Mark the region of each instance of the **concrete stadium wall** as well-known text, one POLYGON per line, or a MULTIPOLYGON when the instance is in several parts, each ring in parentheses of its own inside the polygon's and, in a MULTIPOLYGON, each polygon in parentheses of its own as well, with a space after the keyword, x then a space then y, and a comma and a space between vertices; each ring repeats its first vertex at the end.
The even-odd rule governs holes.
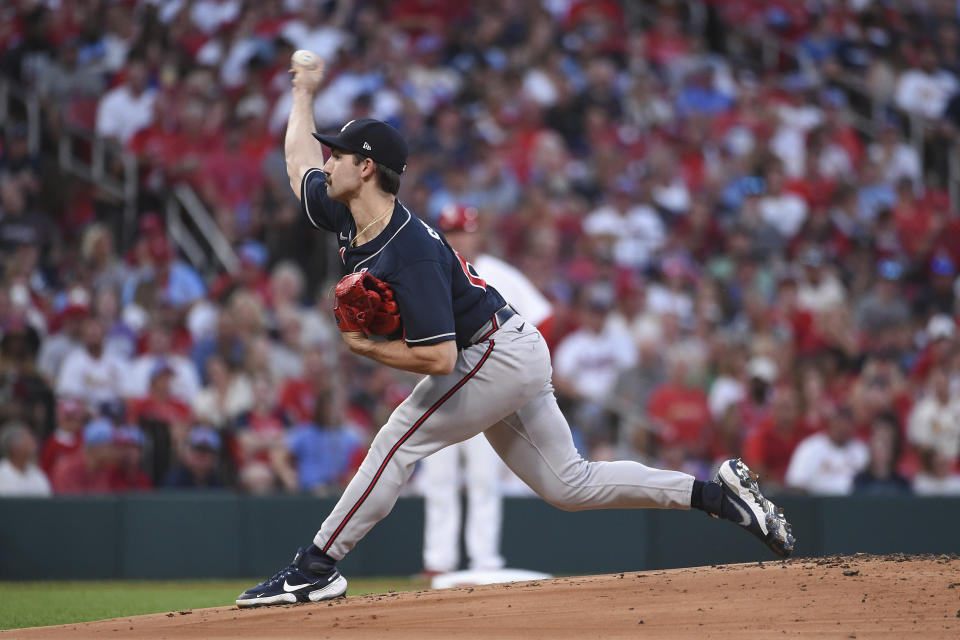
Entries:
MULTIPOLYGON (((0 580, 59 579, 263 577, 289 562, 297 547, 308 543, 335 501, 304 496, 250 497, 230 494, 185 492, 119 496, 0 500, 0 580)), ((508 499, 505 505, 502 549, 510 567, 540 570, 556 574, 582 574, 667 568, 775 559, 761 544, 732 524, 711 519, 702 513, 655 510, 617 510, 565 513, 535 499, 508 499)), ((803 557, 842 553, 960 553, 960 498, 825 498, 783 497, 778 500, 788 513, 798 538, 797 555, 803 557)), ((401 498, 392 513, 363 539, 340 565, 346 576, 409 575, 421 570, 423 501, 401 498)))

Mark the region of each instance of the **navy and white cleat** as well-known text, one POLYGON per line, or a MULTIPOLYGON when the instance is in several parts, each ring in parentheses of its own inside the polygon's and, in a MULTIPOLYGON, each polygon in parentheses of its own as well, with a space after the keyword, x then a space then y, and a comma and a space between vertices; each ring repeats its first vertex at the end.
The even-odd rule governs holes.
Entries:
POLYGON ((771 551, 781 558, 790 557, 796 541, 791 526, 784 516, 783 511, 762 495, 759 488, 757 474, 753 472, 739 459, 732 459, 724 462, 720 467, 715 480, 723 489, 722 516, 740 525, 762 540, 771 551))
POLYGON ((347 581, 334 566, 322 574, 315 574, 301 567, 304 551, 301 547, 290 565, 278 571, 275 575, 240 594, 235 603, 241 608, 302 602, 317 602, 344 596, 347 590, 347 581))

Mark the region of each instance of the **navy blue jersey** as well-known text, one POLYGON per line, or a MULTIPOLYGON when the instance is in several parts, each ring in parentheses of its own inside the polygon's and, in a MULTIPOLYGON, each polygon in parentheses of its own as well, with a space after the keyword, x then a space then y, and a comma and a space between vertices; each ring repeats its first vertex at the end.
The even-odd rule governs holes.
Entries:
POLYGON ((351 242, 358 229, 347 206, 328 197, 325 180, 326 176, 320 169, 314 168, 307 171, 301 184, 301 204, 308 219, 315 227, 337 233, 341 260, 347 274, 365 270, 388 283, 394 291, 403 324, 403 338, 409 346, 433 344, 454 339, 459 347, 467 347, 470 338, 505 302, 501 295, 479 277, 473 267, 451 248, 442 234, 415 216, 397 200, 389 224, 373 239, 357 247, 352 247, 351 242))

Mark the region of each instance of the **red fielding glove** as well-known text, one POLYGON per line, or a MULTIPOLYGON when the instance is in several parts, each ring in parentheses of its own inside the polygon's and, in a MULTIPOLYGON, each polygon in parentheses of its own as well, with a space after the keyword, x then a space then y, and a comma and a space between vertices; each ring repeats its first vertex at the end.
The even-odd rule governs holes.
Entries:
POLYGON ((343 332, 352 332, 363 331, 363 327, 356 322, 356 312, 351 308, 339 305, 339 302, 335 299, 333 310, 338 328, 343 332))
POLYGON ((367 271, 346 275, 336 286, 334 311, 340 331, 363 331, 369 334, 388 335, 398 330, 401 323, 399 312, 393 293, 388 284, 380 280, 367 271))
POLYGON ((368 322, 367 327, 370 333, 378 335, 390 335, 396 332, 401 326, 401 319, 399 313, 399 308, 395 300, 393 291, 388 284, 370 275, 367 283, 375 286, 380 298, 380 304, 374 311, 372 317, 368 322))

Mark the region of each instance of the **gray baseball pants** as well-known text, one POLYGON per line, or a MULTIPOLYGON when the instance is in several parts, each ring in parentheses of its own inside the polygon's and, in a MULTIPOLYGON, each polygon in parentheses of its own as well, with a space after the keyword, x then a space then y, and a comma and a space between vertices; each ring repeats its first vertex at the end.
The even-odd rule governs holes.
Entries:
POLYGON ((575 448, 567 422, 557 406, 551 382, 552 370, 548 347, 536 328, 516 314, 489 338, 460 351, 454 371, 449 375, 425 377, 377 433, 360 468, 314 538, 314 544, 336 560, 342 559, 371 528, 391 511, 401 490, 412 473, 417 461, 451 444, 462 441, 482 432, 509 468, 548 503, 568 511, 609 508, 660 508, 689 509, 694 477, 681 472, 656 469, 634 462, 587 462, 575 448))

